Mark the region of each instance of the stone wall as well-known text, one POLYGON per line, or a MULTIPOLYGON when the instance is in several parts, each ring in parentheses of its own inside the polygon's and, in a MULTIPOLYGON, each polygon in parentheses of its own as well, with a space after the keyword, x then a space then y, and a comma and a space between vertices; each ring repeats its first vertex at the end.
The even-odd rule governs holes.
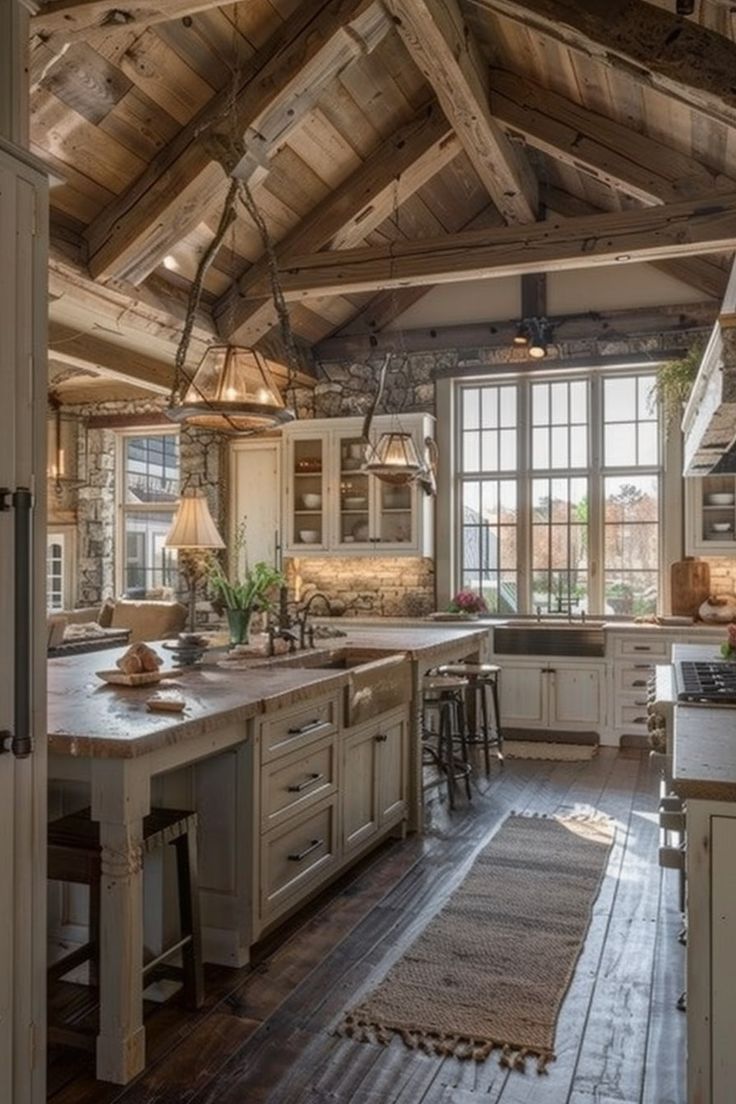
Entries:
POLYGON ((711 590, 716 594, 736 594, 736 557, 732 558, 728 557, 714 558, 708 557, 704 560, 710 565, 711 590))
MULTIPOLYGON (((421 617, 435 609, 434 590, 434 564, 431 559, 415 557, 384 557, 371 555, 366 557, 302 558, 288 561, 286 566, 290 590, 298 600, 305 601, 315 589, 344 606, 346 616, 355 616, 366 613, 389 617, 407 616, 421 617)), ((316 604, 314 613, 319 614, 323 611, 316 604)))

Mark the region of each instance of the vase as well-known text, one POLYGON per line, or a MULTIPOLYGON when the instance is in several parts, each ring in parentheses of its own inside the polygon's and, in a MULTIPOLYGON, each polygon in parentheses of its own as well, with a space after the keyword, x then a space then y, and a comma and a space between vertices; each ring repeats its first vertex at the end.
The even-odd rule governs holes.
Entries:
POLYGON ((249 640, 250 621, 253 613, 252 609, 227 609, 227 616, 231 646, 247 644, 249 640))

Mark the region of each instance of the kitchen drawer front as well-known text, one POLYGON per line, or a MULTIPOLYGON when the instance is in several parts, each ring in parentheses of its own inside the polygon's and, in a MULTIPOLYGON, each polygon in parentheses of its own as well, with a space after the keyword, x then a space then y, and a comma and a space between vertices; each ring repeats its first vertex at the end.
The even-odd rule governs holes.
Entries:
POLYGON ((285 909, 294 905, 332 871, 337 862, 336 799, 333 797, 303 817, 288 822, 262 837, 260 845, 260 908, 262 921, 266 922, 285 909))
POLYGON ((338 704, 337 697, 318 698, 296 710, 280 712, 261 722, 261 761, 265 763, 278 757, 306 746, 335 732, 337 728, 338 714, 338 704))
POLYGON ((646 694, 647 684, 654 674, 655 664, 642 660, 638 662, 625 663, 621 662, 615 664, 615 686, 617 693, 624 693, 633 694, 639 697, 646 694))
POLYGON ((261 831, 265 832, 316 804, 336 790, 337 737, 335 733, 311 745, 308 750, 285 757, 281 757, 264 766, 261 773, 261 831))
POLYGON ((650 655, 659 661, 666 660, 669 652, 669 642, 665 639, 645 638, 632 636, 617 638, 614 643, 614 652, 615 656, 637 657, 650 655))
POLYGON ((648 716, 646 698, 646 693, 640 697, 631 695, 616 698, 614 709, 614 724, 616 728, 630 728, 635 731, 647 732, 648 716))

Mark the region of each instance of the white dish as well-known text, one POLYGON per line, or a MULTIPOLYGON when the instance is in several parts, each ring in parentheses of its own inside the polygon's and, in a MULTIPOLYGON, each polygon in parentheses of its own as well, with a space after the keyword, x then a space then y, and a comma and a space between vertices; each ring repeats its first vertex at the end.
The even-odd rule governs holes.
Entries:
POLYGON ((316 510, 321 508, 322 500, 322 496, 319 494, 304 494, 302 497, 302 501, 305 508, 311 510, 316 510))
POLYGON ((308 544, 319 542, 319 532, 312 530, 300 530, 298 535, 300 542, 308 544))
POLYGON ((732 531, 733 527, 730 522, 713 522, 712 527, 713 531, 717 533, 728 533, 732 531))
POLYGON ((344 499, 344 507, 348 509, 359 509, 364 507, 367 502, 367 498, 363 496, 346 496, 344 499))
POLYGON ((720 492, 718 493, 711 493, 706 495, 706 504, 709 505, 726 506, 734 504, 734 493, 720 492))

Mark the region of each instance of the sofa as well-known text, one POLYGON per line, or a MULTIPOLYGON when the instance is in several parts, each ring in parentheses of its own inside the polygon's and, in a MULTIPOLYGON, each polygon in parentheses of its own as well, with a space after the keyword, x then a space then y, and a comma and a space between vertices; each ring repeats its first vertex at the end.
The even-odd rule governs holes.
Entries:
POLYGON ((101 648, 105 646, 105 633, 96 634, 95 629, 128 631, 129 642, 162 640, 175 636, 184 629, 187 617, 187 608, 179 602, 166 600, 143 600, 117 599, 104 601, 101 606, 87 607, 50 613, 47 618, 48 634, 48 649, 55 650, 68 643, 84 641, 91 645, 98 641, 101 648))

